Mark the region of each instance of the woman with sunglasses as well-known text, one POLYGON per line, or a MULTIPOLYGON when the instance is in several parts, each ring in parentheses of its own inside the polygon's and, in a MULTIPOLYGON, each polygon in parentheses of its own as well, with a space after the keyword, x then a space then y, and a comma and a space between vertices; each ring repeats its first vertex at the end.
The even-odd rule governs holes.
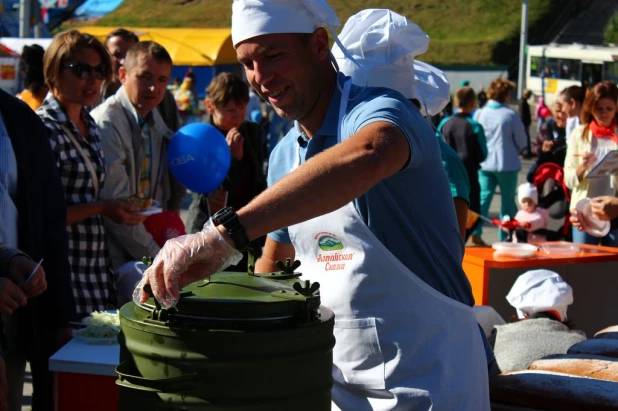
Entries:
POLYGON ((116 222, 131 225, 141 224, 146 217, 133 213, 140 210, 136 206, 114 200, 100 201, 99 194, 105 181, 105 164, 98 128, 86 109, 97 101, 103 83, 112 79, 111 58, 103 45, 93 36, 71 30, 56 35, 44 55, 44 75, 50 91, 37 113, 45 124, 65 191, 67 210, 67 227, 69 238, 69 254, 73 291, 78 316, 84 317, 93 311, 116 307, 117 303, 113 274, 110 267, 105 231, 101 216, 108 217, 116 222))

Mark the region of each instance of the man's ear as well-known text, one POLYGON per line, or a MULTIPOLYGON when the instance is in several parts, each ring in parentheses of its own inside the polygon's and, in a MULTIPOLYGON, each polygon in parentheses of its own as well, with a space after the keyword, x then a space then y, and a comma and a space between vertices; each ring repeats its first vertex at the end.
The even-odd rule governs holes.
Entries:
POLYGON ((326 29, 321 26, 312 33, 311 38, 310 44, 314 53, 318 59, 322 61, 326 60, 330 60, 330 46, 328 33, 326 29))
POLYGON ((124 85, 126 81, 128 74, 124 66, 121 66, 118 71, 118 72, 120 83, 124 85))
POLYGON ((210 100, 209 98, 205 98, 205 105, 208 112, 208 113, 212 115, 214 110, 214 106, 210 100))

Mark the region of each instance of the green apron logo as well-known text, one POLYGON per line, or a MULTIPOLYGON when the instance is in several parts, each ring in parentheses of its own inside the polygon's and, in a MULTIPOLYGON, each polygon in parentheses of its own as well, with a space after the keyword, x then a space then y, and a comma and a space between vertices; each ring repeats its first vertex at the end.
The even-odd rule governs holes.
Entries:
POLYGON ((340 250, 344 248, 344 246, 337 238, 330 236, 326 235, 319 237, 318 244, 321 250, 325 251, 329 251, 340 250))

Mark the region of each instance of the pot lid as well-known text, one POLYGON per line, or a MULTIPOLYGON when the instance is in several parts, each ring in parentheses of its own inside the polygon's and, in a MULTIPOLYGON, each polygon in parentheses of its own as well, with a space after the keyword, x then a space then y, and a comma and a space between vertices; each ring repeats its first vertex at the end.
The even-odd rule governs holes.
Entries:
POLYGON ((152 296, 145 304, 137 306, 143 310, 150 312, 150 321, 166 323, 171 322, 187 324, 224 323, 228 326, 233 323, 255 325, 259 323, 268 324, 293 321, 314 321, 317 317, 320 303, 319 290, 319 283, 311 283, 307 281, 298 281, 298 274, 281 271, 273 273, 257 274, 242 272, 221 272, 180 289, 180 299, 173 309, 162 309, 152 296))

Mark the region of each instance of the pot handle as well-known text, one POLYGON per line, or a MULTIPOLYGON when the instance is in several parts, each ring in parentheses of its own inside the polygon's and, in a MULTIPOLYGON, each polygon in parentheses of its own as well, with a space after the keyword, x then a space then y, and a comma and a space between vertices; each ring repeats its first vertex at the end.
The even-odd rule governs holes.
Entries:
POLYGON ((199 377, 197 373, 193 373, 171 378, 157 379, 150 379, 135 375, 133 372, 134 367, 132 366, 130 361, 125 361, 116 366, 116 371, 118 378, 115 384, 125 387, 145 391, 161 393, 178 393, 191 391, 197 388, 199 377))

